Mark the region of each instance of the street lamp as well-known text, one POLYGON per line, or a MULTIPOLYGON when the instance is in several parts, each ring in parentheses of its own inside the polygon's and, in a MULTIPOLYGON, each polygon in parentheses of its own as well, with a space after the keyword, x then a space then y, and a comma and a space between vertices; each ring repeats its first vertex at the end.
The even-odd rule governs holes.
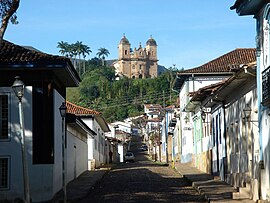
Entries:
POLYGON ((65 104, 65 102, 63 102, 61 106, 59 108, 60 114, 62 118, 62 185, 64 196, 64 203, 68 202, 67 201, 66 186, 66 173, 65 160, 66 154, 65 156, 66 151, 65 149, 66 145, 65 132, 65 120, 66 116, 67 108, 65 104))
POLYGON ((251 113, 252 110, 251 110, 250 106, 246 106, 243 110, 244 116, 246 119, 246 120, 250 117, 251 113))
POLYGON ((204 123, 206 119, 206 113, 203 111, 202 110, 201 117, 203 121, 204 123))
POLYGON ((23 170, 24 188, 24 195, 25 201, 26 203, 30 203, 30 195, 28 171, 28 167, 26 150, 25 143, 25 135, 24 120, 22 104, 22 100, 24 93, 25 84, 21 81, 19 76, 16 76, 15 79, 14 84, 13 82, 12 88, 19 101, 19 105, 18 103, 19 108, 19 112, 20 128, 21 141, 22 159, 23 170))

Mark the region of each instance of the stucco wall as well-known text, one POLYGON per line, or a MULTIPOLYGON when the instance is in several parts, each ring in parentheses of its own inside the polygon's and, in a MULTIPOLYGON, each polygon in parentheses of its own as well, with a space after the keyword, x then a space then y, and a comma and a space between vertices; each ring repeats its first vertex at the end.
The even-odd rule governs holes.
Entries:
MULTIPOLYGON (((0 199, 6 199, 23 198, 23 178, 21 149, 20 136, 21 138, 20 129, 19 118, 18 99, 15 95, 13 91, 10 87, 0 87, 0 93, 6 94, 8 95, 9 113, 8 115, 9 119, 9 136, 8 140, 0 141, 0 157, 8 157, 10 162, 9 167, 10 165, 9 174, 9 188, 7 189, 0 190, 0 199)), ((30 109, 31 101, 31 87, 26 87, 25 92, 24 99, 23 97, 22 103, 24 114, 28 117, 25 120, 25 129, 26 129, 25 133, 26 139, 25 146, 27 153, 28 163, 31 164, 31 144, 30 144, 32 137, 32 131, 31 120, 32 122, 31 113, 31 107, 30 109)))
POLYGON ((78 137, 81 136, 87 136, 85 135, 80 134, 82 133, 76 132, 73 128, 73 130, 68 128, 67 137, 67 182, 68 182, 74 179, 80 175, 80 174, 88 169, 87 162, 87 153, 88 149, 86 140, 83 140, 78 137), (78 134, 80 135, 75 135, 78 134))
MULTIPOLYGON (((12 200, 16 198, 20 198, 23 199, 24 195, 22 163, 21 149, 21 145, 19 140, 20 134, 18 100, 10 87, 4 88, 0 88, 0 92, 8 93, 9 97, 9 105, 10 139, 4 142, 0 142, 0 152, 1 156, 8 156, 10 159, 10 167, 9 173, 10 182, 8 190, 0 190, 0 199, 8 199, 12 200)), ((55 191, 53 187, 53 165, 48 164, 38 165, 33 165, 32 162, 32 118, 32 87, 27 86, 25 90, 24 96, 22 102, 24 116, 25 132, 25 146, 27 154, 28 170, 29 179, 30 187, 30 192, 32 201, 45 201, 51 199, 55 191)))
POLYGON ((64 100, 60 94, 56 91, 54 89, 54 157, 55 157, 53 169, 53 182, 52 180, 53 194, 54 194, 59 191, 62 187, 62 119, 59 110, 59 108, 64 100))

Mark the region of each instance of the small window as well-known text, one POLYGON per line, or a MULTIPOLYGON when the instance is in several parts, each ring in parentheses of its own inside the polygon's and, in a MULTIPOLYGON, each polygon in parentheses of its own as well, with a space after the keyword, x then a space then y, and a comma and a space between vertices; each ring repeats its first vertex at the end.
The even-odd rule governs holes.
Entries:
POLYGON ((9 132, 8 127, 8 95, 0 95, 0 140, 7 139, 8 139, 8 130, 9 132))
POLYGON ((129 54, 128 53, 126 49, 125 51, 125 55, 129 54))
POLYGON ((0 190, 3 189, 8 189, 9 187, 9 158, 5 157, 0 157, 0 190))
POLYGON ((212 133, 213 143, 213 147, 214 147, 216 143, 215 144, 216 140, 215 133, 216 133, 215 128, 215 124, 214 126, 215 122, 214 118, 212 118, 212 133))

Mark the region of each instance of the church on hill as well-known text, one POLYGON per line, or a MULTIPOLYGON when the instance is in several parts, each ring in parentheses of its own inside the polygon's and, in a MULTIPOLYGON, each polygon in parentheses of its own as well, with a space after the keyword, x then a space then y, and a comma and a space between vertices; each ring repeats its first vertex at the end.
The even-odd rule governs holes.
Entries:
POLYGON ((157 45, 156 41, 152 38, 152 36, 147 40, 145 48, 140 44, 138 48, 131 49, 131 45, 125 35, 124 34, 118 46, 118 59, 116 63, 114 63, 114 66, 118 75, 121 76, 121 75, 126 77, 135 79, 138 78, 154 78, 158 76, 158 68, 157 49, 157 45))

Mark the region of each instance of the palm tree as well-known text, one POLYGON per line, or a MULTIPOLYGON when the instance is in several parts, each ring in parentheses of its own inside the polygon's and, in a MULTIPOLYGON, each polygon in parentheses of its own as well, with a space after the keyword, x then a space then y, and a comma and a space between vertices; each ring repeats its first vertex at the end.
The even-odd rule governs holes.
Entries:
POLYGON ((77 44, 73 43, 69 45, 69 50, 70 58, 72 59, 73 63, 74 66, 77 71, 77 57, 78 53, 77 50, 76 45, 77 44))
POLYGON ((58 42, 57 48, 61 49, 59 51, 60 55, 61 54, 64 56, 68 57, 68 52, 69 44, 66 42, 65 42, 62 41, 58 42))
POLYGON ((81 62, 80 58, 81 60, 81 55, 83 50, 83 46, 82 41, 77 41, 74 45, 73 49, 74 47, 74 52, 75 52, 77 56, 78 54, 79 59, 78 64, 79 65, 78 70, 79 75, 80 75, 81 69, 81 62))
POLYGON ((104 64, 105 58, 105 56, 107 56, 111 53, 105 48, 101 48, 97 50, 99 51, 97 54, 98 57, 102 59, 102 66, 106 65, 104 64))
POLYGON ((76 69, 77 69, 79 76, 81 73, 81 55, 82 55, 84 59, 83 64, 84 62, 83 71, 84 73, 85 71, 85 57, 92 52, 88 46, 83 44, 80 40, 75 43, 70 44, 66 42, 61 41, 59 42, 58 43, 57 48, 61 49, 58 51, 63 55, 70 58, 75 68, 76 69), (77 60, 77 55, 79 58, 78 62, 77 60), (77 66, 78 64, 78 68, 77 66))
POLYGON ((84 74, 86 70, 85 69, 85 59, 87 54, 88 56, 91 52, 92 54, 92 52, 89 46, 85 45, 83 45, 82 53, 84 61, 83 59, 83 68, 84 72, 83 72, 84 74))
POLYGON ((74 55, 73 44, 68 44, 67 49, 67 56, 70 58, 71 62, 74 55))

